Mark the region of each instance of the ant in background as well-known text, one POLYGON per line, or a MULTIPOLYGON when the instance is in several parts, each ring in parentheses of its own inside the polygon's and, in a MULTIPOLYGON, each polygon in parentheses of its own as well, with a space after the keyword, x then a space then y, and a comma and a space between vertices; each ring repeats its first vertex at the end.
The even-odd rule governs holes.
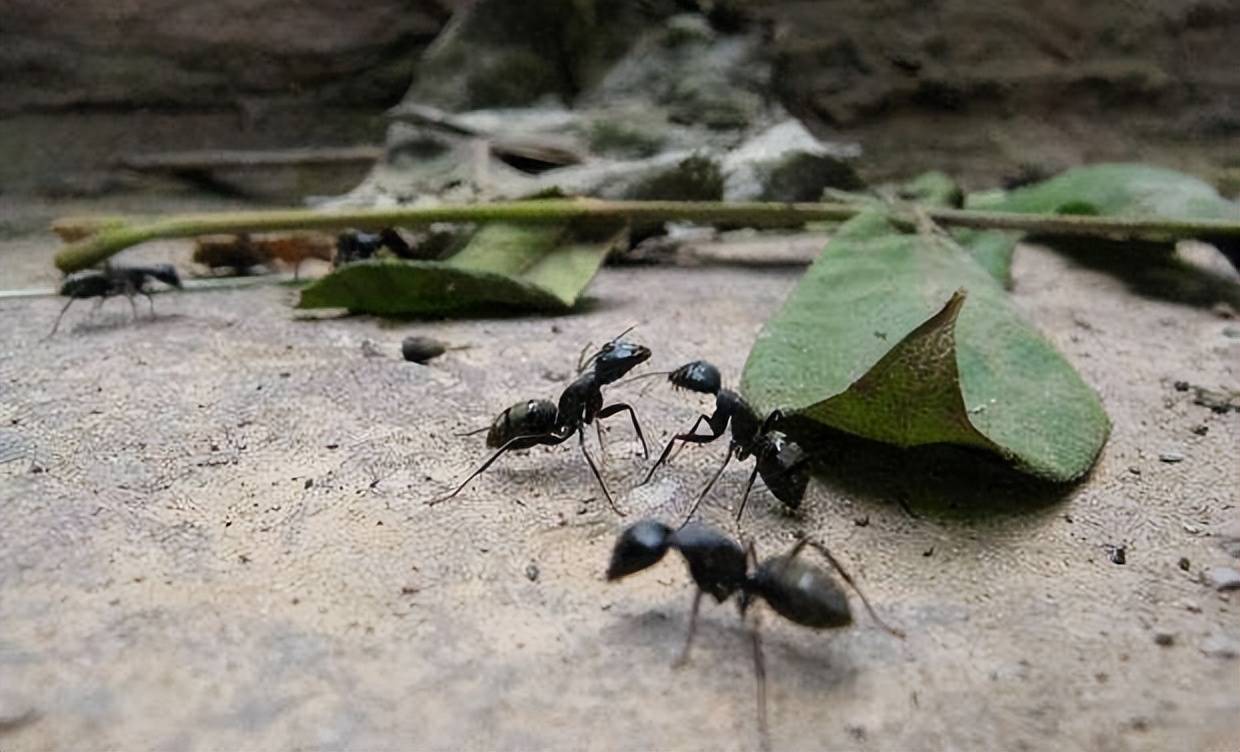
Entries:
POLYGON ((733 456, 742 461, 752 455, 755 459, 755 466, 749 477, 736 517, 740 521, 756 476, 760 475, 773 494, 790 509, 799 508, 809 481, 809 455, 785 434, 775 428, 784 416, 778 409, 762 419, 737 392, 722 388, 720 371, 709 362, 698 360, 684 365, 670 373, 669 380, 675 388, 716 395, 716 405, 713 414, 699 416, 688 432, 674 435, 640 484, 648 483, 657 469, 667 461, 675 444, 705 444, 718 440, 731 425, 731 440, 723 463, 697 498, 685 519, 686 523, 690 520, 733 456), (711 433, 699 434, 696 429, 705 422, 711 433))
POLYGON ((151 317, 155 316, 152 298, 146 284, 153 279, 175 288, 182 288, 182 283, 174 267, 168 263, 145 266, 126 266, 106 265, 101 269, 93 269, 71 274, 62 282, 59 294, 70 298, 61 310, 48 337, 55 334, 68 308, 78 299, 99 298, 92 312, 100 307, 110 296, 123 295, 129 299, 135 321, 138 315, 134 299, 137 294, 145 295, 150 305, 151 317))
MULTIPOLYGON (((656 565, 673 547, 682 553, 696 586, 685 644, 675 666, 687 664, 703 594, 709 594, 720 604, 739 594, 737 604, 742 623, 755 600, 763 600, 779 615, 797 624, 816 629, 839 628, 853 623, 846 593, 829 574, 798 556, 808 546, 817 550, 859 597, 872 619, 890 634, 903 639, 904 633, 881 620, 852 578, 824 545, 803 537, 786 554, 770 557, 759 562, 754 544, 742 545, 719 531, 698 523, 684 525, 675 530, 655 520, 643 520, 628 527, 617 538, 606 574, 607 581, 614 581, 656 565)), ((758 622, 755 617, 750 633, 754 659, 759 729, 764 748, 768 747, 766 675, 758 622)))
POLYGON ((434 505, 454 497, 470 482, 508 451, 542 445, 558 445, 577 434, 582 452, 612 509, 620 516, 625 515, 617 506, 584 442, 583 427, 591 423, 627 411, 643 450, 643 456, 648 458, 648 449, 635 412, 629 404, 620 403, 604 406, 601 388, 620 379, 632 369, 649 358, 651 354, 649 348, 621 340, 626 332, 607 343, 580 367, 593 366, 562 391, 558 404, 545 400, 531 400, 519 402, 504 410, 493 422, 488 430, 487 445, 499 449, 450 493, 428 501, 427 505, 434 505))

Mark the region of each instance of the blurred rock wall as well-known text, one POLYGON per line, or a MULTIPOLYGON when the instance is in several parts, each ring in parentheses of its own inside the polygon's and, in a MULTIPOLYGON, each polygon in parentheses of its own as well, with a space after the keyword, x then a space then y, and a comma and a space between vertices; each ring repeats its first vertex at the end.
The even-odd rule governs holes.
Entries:
MULTIPOLYGON (((725 0, 534 0, 512 3, 481 20, 498 45, 518 43, 530 54, 500 56, 490 47, 476 51, 516 77, 479 77, 464 88, 444 89, 435 68, 462 64, 441 53, 419 70, 415 63, 455 9, 473 4, 468 0, 229 0, 1 0, 0 22, 0 173, 90 158, 94 153, 152 145, 161 148, 213 145, 244 147, 378 141, 384 132, 379 114, 408 90, 443 106, 511 106, 530 94, 569 101, 622 45, 642 13, 680 12, 690 5, 724 7, 725 0), (569 11, 584 12, 575 22, 564 18, 569 11)), ((823 136, 862 140, 878 174, 934 166, 986 175, 1040 164, 1055 167, 1085 160, 1142 157, 1184 167, 1237 159, 1230 144, 1240 137, 1240 65, 1234 64, 1231 40, 1240 38, 1240 3, 1235 0, 1048 0, 981 3, 965 0, 748 0, 738 3, 769 29, 777 97, 823 136)))
POLYGON ((294 96, 318 99, 325 106, 343 103, 393 103, 407 85, 416 55, 436 34, 451 11, 435 0, 210 0, 3 0, 0 13, 0 114, 74 108, 221 108, 239 99, 294 96))

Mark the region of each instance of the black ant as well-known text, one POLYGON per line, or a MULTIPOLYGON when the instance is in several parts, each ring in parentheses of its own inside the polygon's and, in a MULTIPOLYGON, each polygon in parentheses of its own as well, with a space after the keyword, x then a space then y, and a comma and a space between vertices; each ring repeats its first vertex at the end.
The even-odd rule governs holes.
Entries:
POLYGON ((398 258, 410 260, 420 257, 399 232, 389 226, 376 233, 371 233, 355 230, 349 230, 337 235, 336 252, 332 260, 335 267, 373 258, 385 248, 398 258))
POLYGON ((624 514, 616 505, 593 459, 585 447, 583 427, 593 422, 627 411, 642 447, 644 457, 648 457, 648 449, 635 412, 629 404, 621 403, 604 406, 601 388, 620 379, 632 369, 649 358, 651 353, 648 348, 622 340, 618 337, 604 345, 586 364, 594 366, 573 381, 562 393, 558 405, 546 400, 530 400, 517 403, 503 411, 494 421, 488 430, 487 445, 499 449, 450 493, 426 502, 431 506, 454 497, 501 456, 510 450, 525 449, 538 445, 559 445, 577 433, 582 452, 612 509, 620 516, 624 514))
MULTIPOLYGON (((828 573, 798 557, 806 546, 816 549, 857 595, 874 621, 889 633, 903 639, 904 633, 882 621, 852 578, 825 546, 803 536, 786 554, 770 557, 759 562, 754 544, 742 545, 717 530, 698 523, 683 525, 677 530, 655 520, 643 520, 628 527, 617 539, 606 575, 608 581, 613 581, 646 569, 659 562, 671 548, 678 549, 683 556, 696 586, 685 644, 674 666, 687 664, 703 593, 708 594, 721 604, 738 593, 738 610, 743 622, 755 600, 764 600, 779 615, 797 624, 816 629, 839 628, 852 624, 852 615, 846 593, 828 573)), ((750 634, 754 657, 759 729, 765 748, 767 737, 766 702, 766 675, 757 620, 755 618, 750 634)))
POLYGON ((62 283, 58 294, 70 297, 60 312, 48 337, 54 335, 69 307, 78 299, 98 298, 95 309, 99 308, 107 298, 119 295, 127 296, 136 320, 138 314, 134 299, 137 294, 144 295, 150 304, 152 319, 154 315, 153 299, 146 287, 149 280, 154 279, 175 288, 182 288, 182 283, 174 267, 169 264, 156 264, 147 266, 123 266, 107 265, 100 269, 87 270, 69 275, 62 283))
POLYGON ((674 435, 640 484, 649 482, 658 468, 667 461, 675 444, 704 444, 719 439, 731 424, 731 441, 723 463, 700 494, 686 517, 686 522, 692 517, 733 456, 742 461, 753 455, 755 459, 755 466, 749 477, 735 519, 740 520, 755 479, 759 474, 773 494, 790 509, 797 509, 803 499, 809 479, 809 455, 797 444, 775 428, 784 416, 780 410, 773 411, 763 420, 737 392, 722 388, 720 372, 715 366, 699 359, 670 372, 669 379, 674 387, 716 396, 716 405, 712 416, 700 415, 688 432, 674 435), (704 421, 712 433, 698 434, 697 429, 704 421))

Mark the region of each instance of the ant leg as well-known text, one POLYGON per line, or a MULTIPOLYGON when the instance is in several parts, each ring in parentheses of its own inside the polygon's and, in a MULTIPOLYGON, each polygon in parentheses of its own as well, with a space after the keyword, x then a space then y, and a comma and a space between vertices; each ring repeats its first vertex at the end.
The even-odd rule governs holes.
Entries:
POLYGON ((135 299, 135 293, 128 291, 125 294, 131 306, 132 315, 135 322, 137 321, 138 317, 135 299))
POLYGON ((770 749, 769 729, 767 707, 767 690, 766 669, 760 633, 760 621, 756 612, 753 617, 753 623, 750 629, 750 637, 753 651, 757 712, 757 718, 760 741, 760 749, 765 751, 770 749))
POLYGON ((901 630, 889 625, 880 618, 864 594, 853 579, 837 560, 822 543, 804 537, 793 547, 787 558, 790 562, 808 544, 815 549, 828 561, 841 577, 854 591, 862 602, 872 619, 882 628, 893 635, 903 639, 906 634, 901 630))
POLYGON ((575 429, 579 437, 579 444, 582 452, 590 468, 594 474, 610 506, 617 515, 622 517, 626 514, 618 508, 603 479, 594 461, 585 446, 584 439, 584 433, 575 429))
POLYGON ((603 409, 598 413, 597 418, 601 420, 621 412, 626 411, 630 414, 631 420, 637 436, 643 448, 643 457, 648 460, 648 448, 639 424, 634 410, 630 405, 623 403, 616 403, 603 409))
POLYGON ((476 477, 483 472, 505 453, 513 448, 515 444, 532 439, 538 439, 537 443, 550 446, 562 443, 571 437, 572 433, 566 434, 562 437, 554 433, 517 436, 511 439, 502 446, 486 461, 463 481, 455 490, 448 494, 434 498, 425 502, 427 506, 433 506, 454 497, 462 490, 476 477))
POLYGON ((606 469, 607 455, 607 451, 602 427, 601 420, 596 420, 594 423, 596 430, 596 435, 599 447, 600 455, 600 465, 606 469))
POLYGON ((696 628, 696 624, 700 608, 703 592, 699 587, 695 592, 691 608, 688 629, 684 645, 680 654, 673 663, 673 668, 678 668, 682 667, 688 663, 691 648, 696 628))
POLYGON ((52 337, 56 332, 65 314, 70 306, 75 302, 76 298, 70 297, 67 303, 63 306, 54 323, 54 325, 50 332, 46 335, 45 339, 52 337))
POLYGON ((144 290, 138 291, 145 296, 148 300, 150 308, 150 316, 152 320, 156 319, 153 304, 153 297, 149 293, 144 290))
POLYGON ((696 433, 697 427, 704 421, 708 420, 706 416, 700 415, 688 433, 675 435, 668 443, 657 461, 650 469, 644 479, 638 485, 644 485, 650 481, 655 471, 668 460, 670 454, 677 441, 693 443, 707 443, 717 437, 714 436, 707 437, 696 433))
POLYGON ((755 465, 753 470, 750 475, 745 488, 740 505, 737 511, 736 520, 738 524, 742 517, 744 509, 746 505, 748 496, 758 474, 758 463, 755 457, 755 465))
POLYGON ((681 528, 689 522, 710 490, 717 481, 728 464, 733 454, 733 447, 729 445, 724 461, 715 474, 702 491, 691 508, 685 519, 681 524, 681 528))

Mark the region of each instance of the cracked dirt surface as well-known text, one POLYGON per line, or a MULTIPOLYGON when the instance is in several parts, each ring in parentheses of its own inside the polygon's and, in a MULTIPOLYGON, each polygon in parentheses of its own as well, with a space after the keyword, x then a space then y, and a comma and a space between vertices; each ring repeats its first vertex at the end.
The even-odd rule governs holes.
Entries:
MULTIPOLYGON (((601 579, 615 532, 643 515, 674 521, 719 461, 722 445, 688 449, 651 485, 630 491, 644 468, 624 420, 611 423, 606 474, 629 518, 610 513, 574 446, 540 449, 505 459, 450 504, 424 506, 486 456, 480 437, 458 438, 519 398, 554 397, 566 383, 582 347, 637 324, 634 337, 655 350, 647 370, 707 357, 735 384, 753 336, 796 281, 797 269, 607 267, 593 284, 585 311, 564 317, 389 323, 366 317, 297 320, 288 307, 293 291, 280 286, 156 296, 157 319, 132 323, 126 304, 112 301, 94 318, 75 305, 54 339, 42 341, 61 303, 52 297, 0 301, 0 749, 152 748, 157 749, 749 749, 757 745, 749 644, 732 608, 705 605, 692 663, 674 671, 691 600, 686 571, 678 558, 615 585, 601 579), (415 331, 466 346, 423 367, 399 359, 400 338, 415 331), (362 355, 369 338, 384 355, 362 355)), ((878 630, 860 609, 853 628, 823 634, 764 618, 773 748, 861 750, 1233 750, 1240 741, 1240 627, 1235 596, 1202 582, 1202 570, 1238 564, 1225 549, 1240 537, 1240 416, 1196 406, 1175 381, 1212 388, 1240 386, 1240 338, 1211 305, 1236 292, 1236 276, 1191 276, 1172 301, 1038 246, 1018 251, 1014 299, 1100 393, 1115 430, 1092 477, 1072 489, 1036 489, 981 467, 848 445, 829 450, 799 518, 790 518, 765 491, 752 498, 744 527, 769 554, 802 529, 828 540, 884 616, 909 632, 902 642, 878 630)), ((0 244, 3 289, 54 285, 53 240, 34 221, 12 224, 0 244)), ((703 405, 662 385, 611 390, 635 404, 654 445, 688 424, 703 405)), ((731 466, 706 513, 726 528, 747 469, 731 466)), ((188 244, 159 242, 129 253, 188 265, 188 244)), ((29 218, 49 209, 7 201, 5 211, 29 218)))

